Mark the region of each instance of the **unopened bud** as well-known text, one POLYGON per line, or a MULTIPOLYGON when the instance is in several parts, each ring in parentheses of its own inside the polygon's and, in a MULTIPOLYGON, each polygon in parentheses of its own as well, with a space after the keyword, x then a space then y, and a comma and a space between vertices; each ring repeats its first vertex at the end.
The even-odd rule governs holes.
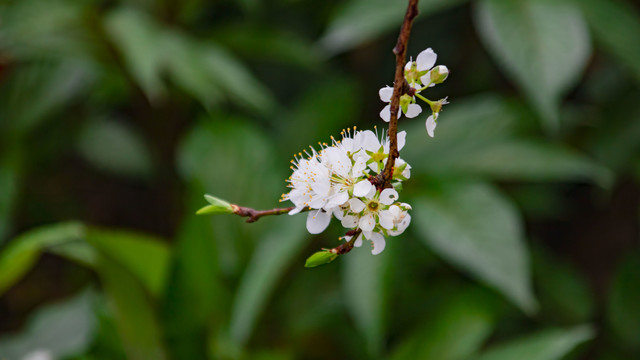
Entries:
POLYGON ((448 76, 449 72, 448 68, 443 65, 439 65, 435 67, 430 71, 430 79, 432 84, 439 84, 445 81, 448 76))
POLYGON ((405 94, 401 96, 400 99, 399 103, 400 107, 405 114, 407 113, 409 104, 411 103, 412 97, 406 94, 405 94))

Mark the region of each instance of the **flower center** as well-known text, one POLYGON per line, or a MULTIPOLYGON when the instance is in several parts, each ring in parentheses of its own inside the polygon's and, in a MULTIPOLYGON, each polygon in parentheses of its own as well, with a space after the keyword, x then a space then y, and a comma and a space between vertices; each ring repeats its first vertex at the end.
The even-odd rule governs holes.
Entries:
POLYGON ((371 200, 367 205, 368 209, 372 212, 376 212, 379 206, 378 202, 374 200, 371 200))

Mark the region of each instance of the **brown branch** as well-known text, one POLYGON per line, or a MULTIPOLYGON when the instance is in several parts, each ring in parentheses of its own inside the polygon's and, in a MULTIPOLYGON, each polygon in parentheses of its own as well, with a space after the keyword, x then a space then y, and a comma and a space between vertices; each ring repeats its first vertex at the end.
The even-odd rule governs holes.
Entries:
MULTIPOLYGON (((246 221, 247 223, 251 223, 256 221, 264 216, 273 215, 278 215, 285 214, 294 209, 296 207, 281 208, 277 208, 266 210, 257 210, 252 208, 239 206, 234 204, 231 204, 232 209, 234 214, 244 217, 249 217, 246 221)), ((306 211, 307 209, 302 210, 306 211)))
POLYGON ((349 241, 329 250, 329 252, 339 255, 341 255, 345 254, 349 252, 353 249, 355 242, 358 236, 360 235, 361 231, 360 229, 353 229, 349 231, 348 231, 346 235, 348 236, 352 236, 352 237, 349 241))
POLYGON ((397 141, 397 131, 398 115, 400 98, 403 94, 408 92, 409 87, 406 83, 404 75, 404 68, 406 60, 407 45, 413 21, 418 14, 418 7, 417 9, 418 0, 409 0, 408 6, 396 45, 393 49, 396 59, 396 65, 394 81, 394 89, 390 104, 390 119, 388 133, 390 141, 389 155, 384 170, 377 176, 376 181, 380 188, 385 188, 390 186, 391 181, 393 174, 393 170, 395 163, 395 159, 399 157, 397 141))

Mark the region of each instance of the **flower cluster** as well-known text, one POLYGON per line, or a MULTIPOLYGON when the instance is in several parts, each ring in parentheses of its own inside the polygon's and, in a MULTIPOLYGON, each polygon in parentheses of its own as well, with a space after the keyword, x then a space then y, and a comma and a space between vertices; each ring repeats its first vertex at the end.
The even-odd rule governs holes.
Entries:
MULTIPOLYGON (((416 97, 427 103, 430 107, 433 113, 426 119, 426 126, 429 136, 433 137, 437 122, 438 115, 444 105, 448 103, 446 98, 435 101, 430 100, 420 94, 420 93, 428 88, 444 82, 448 76, 449 72, 448 68, 443 65, 434 66, 438 55, 430 48, 420 52, 415 61, 411 60, 405 65, 404 76, 409 87, 409 91, 400 97, 400 111, 397 116, 399 117, 404 113, 406 117, 411 118, 418 116, 422 111, 421 106, 416 103, 416 97)), ((380 98, 383 102, 390 103, 393 92, 393 87, 385 86, 379 90, 379 94, 380 98)), ((385 121, 389 123, 391 114, 389 104, 384 107, 380 113, 380 117, 385 121)))
MULTIPOLYGON (((408 204, 398 202, 398 193, 395 188, 376 188, 374 178, 383 170, 389 155, 390 139, 383 133, 380 138, 371 130, 359 131, 355 129, 342 132, 342 140, 332 139, 332 145, 323 144, 319 152, 314 149, 306 152, 306 158, 301 152, 292 162, 293 175, 288 179, 290 192, 282 195, 281 201, 291 200, 295 207, 289 214, 296 214, 304 210, 309 212, 306 225, 309 233, 318 234, 325 230, 333 216, 338 219, 345 228, 358 229, 354 246, 361 246, 364 238, 372 242, 374 255, 383 251, 385 247, 385 236, 395 236, 401 234, 409 225, 411 218, 407 211, 412 208, 408 204)), ((410 177, 410 166, 398 157, 393 170, 393 185, 397 186, 410 177)), ((397 133, 398 151, 404 147, 406 132, 397 133)), ((352 240, 347 235, 346 240, 352 240)))

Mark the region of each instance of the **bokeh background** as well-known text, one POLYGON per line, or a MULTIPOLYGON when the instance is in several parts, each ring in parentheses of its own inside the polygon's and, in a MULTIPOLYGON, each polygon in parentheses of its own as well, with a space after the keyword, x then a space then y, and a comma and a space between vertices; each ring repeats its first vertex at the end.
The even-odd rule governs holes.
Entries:
POLYGON ((640 13, 638 4, 622 0, 422 0, 408 51, 413 56, 431 46, 452 72, 446 82, 423 93, 433 100, 448 96, 451 103, 441 113, 435 139, 428 138, 424 126, 427 113, 399 124, 409 134, 402 155, 413 167, 400 199, 413 204, 413 223, 403 235, 387 240, 387 250, 374 258, 367 245, 314 270, 303 268, 305 258, 320 248, 337 246, 343 230, 337 222, 318 237, 305 232, 304 215, 271 217, 250 225, 233 216, 195 216, 207 193, 256 209, 279 206, 292 155, 353 125, 361 129, 383 128, 377 89, 393 81, 393 47, 407 2, 398 0, 305 1, 301 0, 3 0, 0 5, 0 360, 88 359, 338 359, 539 360, 570 359, 627 360, 640 358, 640 259, 638 234, 640 197, 640 13))

